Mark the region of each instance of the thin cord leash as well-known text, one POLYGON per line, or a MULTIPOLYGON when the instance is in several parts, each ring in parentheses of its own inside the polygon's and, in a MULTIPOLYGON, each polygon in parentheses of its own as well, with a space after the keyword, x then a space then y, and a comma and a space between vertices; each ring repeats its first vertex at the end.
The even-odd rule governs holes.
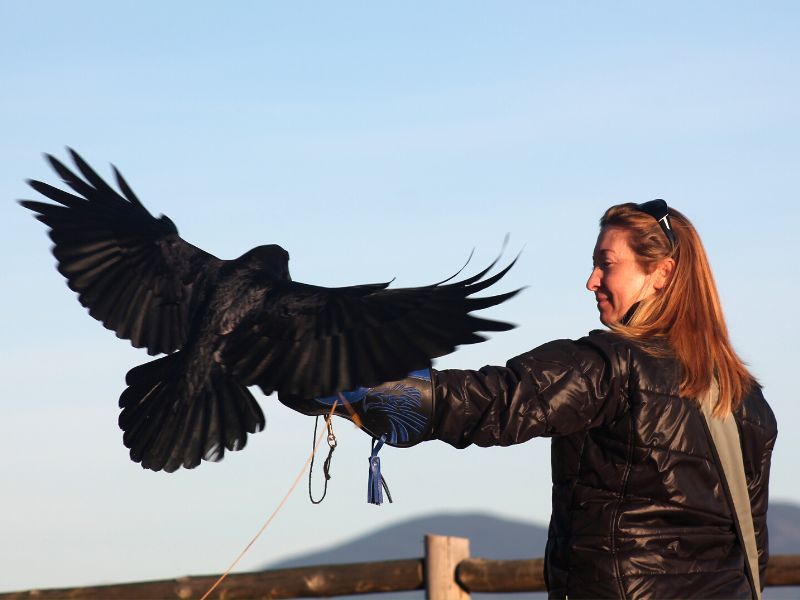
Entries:
MULTIPOLYGON (((314 456, 312 458, 308 472, 308 493, 310 501, 314 504, 320 504, 326 497, 328 487, 328 483, 331 478, 330 470, 332 458, 337 445, 337 441, 332 426, 332 419, 325 417, 325 423, 327 427, 327 442, 329 447, 329 451, 323 465, 324 487, 321 497, 318 499, 314 499, 312 488, 312 480, 314 465, 314 456)), ((312 442, 317 439, 318 419, 318 415, 315 419, 314 433, 312 438, 312 442)))
MULTIPOLYGON (((330 469, 333 455, 337 445, 337 440, 333 430, 331 413, 326 416, 323 415, 328 432, 327 439, 329 448, 329 452, 323 464, 324 486, 322 494, 319 499, 315 499, 313 493, 312 486, 315 452, 312 456, 308 473, 308 496, 312 504, 319 504, 325 499, 328 487, 328 483, 331 478, 330 469)), ((349 414, 352 421, 357 427, 361 428, 362 424, 360 416, 356 413, 351 404, 341 392, 337 393, 338 398, 349 414)), ((315 419, 314 432, 312 438, 312 443, 317 439, 318 421, 319 415, 315 419)))
POLYGON ((349 415, 351 420, 358 428, 362 428, 362 421, 360 416, 356 413, 351 404, 344 396, 340 391, 338 396, 349 415))
MULTIPOLYGON (((206 600, 230 573, 270 524, 274 518, 284 505, 299 483, 305 471, 311 463, 318 448, 326 434, 324 429, 317 439, 314 448, 286 494, 258 532, 239 554, 226 570, 199 600, 206 600)), ((335 409, 339 400, 335 400, 327 417, 328 419, 332 418, 335 409)))

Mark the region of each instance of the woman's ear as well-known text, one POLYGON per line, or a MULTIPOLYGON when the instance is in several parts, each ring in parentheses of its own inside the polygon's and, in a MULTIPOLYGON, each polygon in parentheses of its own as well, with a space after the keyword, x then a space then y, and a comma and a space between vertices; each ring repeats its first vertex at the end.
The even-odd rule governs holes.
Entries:
POLYGON ((674 259, 670 258, 666 258, 657 265, 653 273, 653 286, 655 290, 661 290, 667 285, 674 271, 675 265, 674 259))

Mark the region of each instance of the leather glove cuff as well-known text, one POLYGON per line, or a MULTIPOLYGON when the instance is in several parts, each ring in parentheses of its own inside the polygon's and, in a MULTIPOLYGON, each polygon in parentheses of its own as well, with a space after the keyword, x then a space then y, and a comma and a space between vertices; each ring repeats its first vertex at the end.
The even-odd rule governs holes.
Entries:
POLYGON ((287 406, 301 413, 312 416, 328 414, 335 400, 339 401, 333 414, 349 419, 374 438, 386 437, 386 443, 398 447, 409 447, 429 438, 434 412, 434 386, 432 369, 413 371, 403 380, 383 383, 370 388, 362 387, 330 396, 310 399, 279 395, 279 400, 287 406))

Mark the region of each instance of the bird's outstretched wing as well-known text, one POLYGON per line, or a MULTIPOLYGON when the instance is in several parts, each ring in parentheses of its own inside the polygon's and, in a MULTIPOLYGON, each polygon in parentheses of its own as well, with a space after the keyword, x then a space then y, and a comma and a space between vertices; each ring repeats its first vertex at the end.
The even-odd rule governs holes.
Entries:
POLYGON ((118 171, 114 169, 121 195, 109 185, 71 148, 69 152, 83 179, 49 154, 47 160, 75 194, 35 180, 28 181, 30 186, 57 204, 27 200, 19 201, 23 206, 37 213, 37 218, 50 227, 50 236, 54 243, 53 253, 58 261, 58 270, 66 277, 69 287, 78 293, 80 302, 89 309, 89 313, 122 338, 130 339, 134 347, 145 347, 149 354, 170 353, 184 344, 193 313, 207 292, 208 280, 218 269, 222 261, 184 241, 179 235, 173 222, 166 215, 156 219, 144 207, 118 171))
POLYGON ((485 277, 491 266, 474 276, 454 283, 443 282, 425 287, 388 289, 388 283, 338 288, 326 288, 294 282, 283 282, 263 297, 260 305, 226 336, 222 350, 223 361, 241 382, 247 385, 258 384, 266 395, 276 391, 284 394, 308 398, 328 395, 339 391, 401 379, 409 372, 429 367, 433 358, 452 352, 456 346, 486 340, 479 331, 501 331, 513 328, 511 324, 473 316, 471 312, 501 303, 515 295, 519 290, 482 298, 470 297, 497 282, 513 266, 513 262, 493 276, 485 277))

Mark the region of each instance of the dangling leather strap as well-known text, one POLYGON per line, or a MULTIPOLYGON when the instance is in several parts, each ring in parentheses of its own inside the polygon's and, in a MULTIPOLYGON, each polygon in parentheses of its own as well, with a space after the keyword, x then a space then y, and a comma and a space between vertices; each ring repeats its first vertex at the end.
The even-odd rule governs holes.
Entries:
POLYGON ((753 595, 756 600, 761 600, 761 590, 757 548, 750 501, 743 463, 741 444, 738 428, 732 413, 723 418, 712 416, 713 409, 717 404, 719 393, 718 385, 715 379, 707 397, 702 404, 702 409, 718 458, 723 470, 738 525, 736 529, 739 540, 746 553, 753 590, 753 595))

